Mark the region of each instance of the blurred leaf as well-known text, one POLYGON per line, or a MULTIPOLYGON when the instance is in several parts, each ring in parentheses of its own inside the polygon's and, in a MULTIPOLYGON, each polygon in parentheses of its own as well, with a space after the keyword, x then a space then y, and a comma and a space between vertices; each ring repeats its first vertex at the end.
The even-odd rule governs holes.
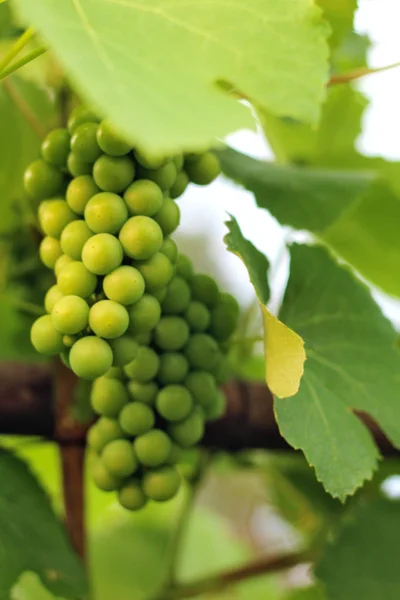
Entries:
POLYGON ((291 592, 286 596, 285 596, 280 600, 328 600, 324 592, 320 586, 313 586, 311 587, 302 588, 291 592))
MULTIPOLYGON (((40 580, 37 575, 31 572, 25 572, 21 577, 16 585, 13 587, 11 595, 11 600, 55 600, 55 596, 52 594, 42 585, 40 580)), ((59 596, 56 600, 63 600, 59 596)))
POLYGON ((292 398, 275 401, 275 411, 281 433, 293 447, 303 449, 309 463, 315 467, 317 477, 328 492, 342 500, 357 489, 366 479, 370 479, 376 467, 379 454, 370 434, 353 411, 365 411, 373 417, 395 445, 400 447, 400 405, 398 401, 400 374, 400 356, 393 346, 397 335, 371 297, 367 288, 346 270, 335 263, 326 250, 321 248, 295 245, 291 250, 291 267, 289 281, 279 318, 304 338, 307 356, 304 374, 298 394, 292 398))
POLYGON ((2 545, 2 560, 0 564, 0 599, 8 600, 11 588, 22 573, 29 570, 37 573, 46 587, 53 593, 74 599, 87 591, 83 567, 68 542, 63 528, 53 513, 46 495, 23 461, 5 450, 0 450, 0 471, 2 475, 2 484, 0 488, 0 525, 2 545))
POLYGON ((362 504, 354 511, 353 518, 344 523, 342 529, 332 544, 326 547, 326 551, 316 568, 317 577, 324 583, 329 600, 352 600, 359 598, 365 600, 397 600, 400 596, 400 573, 398 565, 398 559, 400 552, 400 538, 398 534, 400 526, 400 506, 398 502, 392 502, 381 499, 371 503, 362 504))

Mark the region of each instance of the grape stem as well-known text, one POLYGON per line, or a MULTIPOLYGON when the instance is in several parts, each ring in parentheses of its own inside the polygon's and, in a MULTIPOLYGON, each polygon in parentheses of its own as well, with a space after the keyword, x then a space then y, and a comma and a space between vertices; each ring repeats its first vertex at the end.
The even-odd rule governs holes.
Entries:
POLYGON ((0 72, 2 72, 20 52, 34 36, 35 34, 33 27, 29 27, 18 39, 12 46, 10 49, 0 61, 0 72))
POLYGON ((30 126, 40 139, 42 139, 46 136, 46 132, 36 115, 31 108, 27 102, 20 93, 15 85, 11 79, 6 79, 3 83, 5 89, 20 112, 21 114, 30 126))
POLYGON ((33 50, 25 55, 25 56, 9 65, 0 71, 0 80, 5 78, 9 75, 13 73, 32 61, 36 58, 43 54, 47 51, 47 47, 42 46, 33 50))

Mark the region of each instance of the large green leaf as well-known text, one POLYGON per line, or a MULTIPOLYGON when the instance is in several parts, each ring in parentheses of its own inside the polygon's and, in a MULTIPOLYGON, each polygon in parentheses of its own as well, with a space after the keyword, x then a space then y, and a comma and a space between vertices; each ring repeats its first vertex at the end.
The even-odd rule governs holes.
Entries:
POLYGON ((357 599, 370 600, 397 600, 400 596, 400 573, 399 569, 400 539, 399 533, 400 525, 400 506, 398 502, 392 502, 381 499, 371 503, 359 506, 352 519, 346 522, 337 538, 327 549, 316 569, 316 574, 323 581, 329 600, 353 600, 357 599))
POLYGON ((1 474, 0 501, 1 558, 0 565, 0 600, 9 600, 11 588, 24 571, 34 571, 39 575, 44 585, 54 594, 73 599, 85 593, 86 585, 83 567, 67 541, 63 528, 51 509, 48 498, 23 461, 3 449, 0 453, 0 470, 1 474))
POLYGON ((366 479, 370 479, 376 466, 379 454, 370 434, 353 411, 365 411, 373 417, 396 446, 400 447, 400 404, 399 400, 400 356, 394 347, 396 333, 373 300, 367 288, 347 270, 335 263, 326 250, 321 248, 295 245, 291 251, 291 268, 289 281, 279 318, 303 337, 307 355, 304 373, 298 394, 291 398, 275 401, 275 408, 280 430, 290 444, 303 450, 309 463, 315 468, 317 476, 329 493, 341 499, 354 492, 366 479))
POLYGON ((84 95, 102 112, 106 114, 143 148, 155 152, 206 146, 216 137, 253 123, 249 111, 221 90, 231 86, 273 113, 315 122, 318 118, 328 72, 327 26, 321 17, 321 11, 308 0, 246 0, 199 2, 192 0, 179 4, 173 0, 109 0, 105 2, 94 0, 18 0, 26 17, 50 44, 84 95))

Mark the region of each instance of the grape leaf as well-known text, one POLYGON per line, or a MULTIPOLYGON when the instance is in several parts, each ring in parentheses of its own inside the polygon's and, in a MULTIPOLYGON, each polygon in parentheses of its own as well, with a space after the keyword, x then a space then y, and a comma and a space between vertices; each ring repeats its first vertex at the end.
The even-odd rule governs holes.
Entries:
POLYGON ((251 114, 245 106, 236 102, 222 90, 233 86, 248 98, 275 114, 312 122, 317 122, 328 73, 328 28, 321 17, 321 11, 308 0, 249 0, 245 3, 240 0, 214 0, 205 2, 164 0, 77 0, 62 2, 56 0, 18 0, 25 15, 49 43, 86 98, 124 130, 132 141, 152 153, 206 147, 217 137, 253 124, 251 114))
POLYGON ((399 400, 400 356, 394 347, 396 333, 373 300, 367 288, 346 269, 335 263, 326 249, 294 245, 291 250, 291 267, 289 281, 279 318, 304 338, 307 356, 304 373, 298 394, 292 398, 275 401, 275 410, 281 433, 293 447, 303 449, 309 463, 314 467, 318 478, 330 494, 343 500, 374 474, 379 454, 370 434, 353 411, 365 411, 374 418, 396 447, 400 447, 400 405, 399 400))
POLYGON ((85 593, 86 585, 83 567, 67 541, 63 528, 51 510, 48 498, 23 461, 3 449, 0 453, 0 471, 3 479, 0 488, 0 521, 2 557, 0 563, 0 600, 9 600, 10 590, 20 575, 25 571, 34 571, 39 575, 44 585, 54 594, 73 599, 85 593))
POLYGON ((353 600, 358 597, 367 600, 376 600, 380 598, 387 600, 397 600, 400 596, 400 576, 398 564, 398 558, 400 551, 400 538, 398 534, 400 525, 400 514, 398 502, 379 499, 364 505, 360 504, 352 519, 346 522, 335 541, 328 547, 316 568, 316 575, 323 581, 329 600, 353 600))

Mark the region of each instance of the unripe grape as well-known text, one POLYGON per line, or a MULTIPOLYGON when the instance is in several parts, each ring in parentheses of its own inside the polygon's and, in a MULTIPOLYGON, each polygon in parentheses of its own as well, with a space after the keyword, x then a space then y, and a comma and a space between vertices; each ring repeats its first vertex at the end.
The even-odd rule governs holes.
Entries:
POLYGON ((163 166, 168 160, 168 158, 164 156, 154 156, 146 155, 146 153, 136 149, 134 151, 134 156, 138 164, 142 167, 149 169, 157 169, 163 166))
POLYGON ((76 128, 81 124, 91 122, 98 123, 99 120, 96 114, 91 110, 82 105, 76 107, 71 113, 68 119, 67 127, 69 132, 73 133, 76 128))
POLYGON ((185 385, 190 392, 197 403, 203 407, 207 407, 215 402, 218 393, 218 390, 214 376, 210 373, 205 371, 192 371, 187 376, 185 380, 185 385))
POLYGON ((54 285, 50 287, 45 296, 44 303, 45 309, 47 313, 51 313, 55 304, 63 297, 63 294, 58 286, 59 285, 54 285))
POLYGON ((51 314, 54 327, 63 334, 75 334, 80 332, 88 325, 89 310, 89 306, 81 297, 73 295, 67 295, 60 298, 54 307, 51 314))
POLYGON ((171 449, 171 451, 167 460, 166 464, 171 465, 175 465, 180 462, 181 458, 182 458, 183 450, 179 445, 174 442, 172 442, 171 449))
POLYGON ((126 509, 131 511, 135 511, 139 510, 145 506, 147 502, 147 498, 143 491, 139 481, 131 480, 121 487, 118 492, 118 499, 121 506, 126 509))
POLYGON ((97 336, 108 339, 118 338, 126 332, 129 322, 129 316, 125 307, 118 303, 111 300, 103 300, 98 302, 97 302, 90 308, 89 315, 89 323, 90 327, 97 336))
POLYGON ((69 355, 69 350, 68 348, 64 348, 64 349, 60 354, 59 356, 63 364, 69 369, 71 368, 70 364, 69 355))
POLYGON ((86 242, 82 250, 82 261, 89 271, 97 275, 105 275, 119 267, 123 259, 123 249, 117 238, 110 234, 106 233, 101 233, 93 236, 86 242))
POLYGON ((84 379, 90 380, 95 379, 103 375, 109 370, 112 365, 113 359, 112 350, 106 341, 94 336, 89 336, 79 339, 72 347, 70 353, 70 360, 71 368, 75 374, 84 379))
POLYGON ((102 154, 101 150, 97 142, 97 136, 98 124, 91 122, 85 122, 75 128, 71 138, 71 150, 80 160, 91 163, 94 163, 98 157, 102 154))
POLYGON ((132 444, 127 440, 118 439, 120 440, 115 440, 106 445, 102 452, 101 459, 103 463, 109 472, 116 477, 123 478, 131 475, 138 469, 138 464, 132 444))
POLYGON ((159 251, 166 255, 173 264, 177 261, 178 251, 177 246, 175 242, 172 238, 166 238, 163 243, 159 251))
POLYGON ((91 391, 90 400, 93 409, 97 414, 112 418, 118 417, 119 413, 127 403, 129 399, 125 386, 120 380, 103 376, 94 381, 91 391))
POLYGON ((176 265, 176 274, 183 278, 187 281, 191 281, 193 277, 194 273, 194 269, 192 264, 190 260, 187 256, 182 254, 178 254, 176 265))
POLYGON ((41 242, 39 249, 39 253, 41 261, 47 268, 54 269, 57 259, 62 255, 62 251, 61 246, 59 240, 52 237, 46 236, 41 242))
POLYGON ((150 381, 155 378, 159 367, 160 360, 158 354, 153 350, 145 346, 140 346, 136 358, 124 367, 124 372, 131 378, 143 383, 150 381))
POLYGON ((139 345, 148 346, 150 346, 152 341, 152 332, 150 331, 143 331, 145 332, 137 333, 134 335, 134 339, 136 340, 139 345))
POLYGON ((215 368, 221 358, 220 348, 214 338, 207 334, 201 333, 195 333, 190 338, 185 349, 185 353, 193 369, 204 370, 209 371, 215 368))
POLYGON ((185 170, 192 182, 198 185, 208 185, 219 175, 221 170, 219 161, 215 154, 211 152, 206 152, 194 160, 185 160, 185 170))
POLYGON ((41 148, 41 153, 44 160, 51 165, 58 167, 65 167, 70 149, 69 145, 70 143, 70 135, 67 129, 60 128, 52 131, 48 134, 42 143, 41 148))
POLYGON ((236 318, 238 318, 240 313, 240 307, 235 297, 228 293, 221 293, 219 302, 230 309, 232 311, 236 318))
POLYGON ((66 191, 66 200, 71 209, 76 213, 82 215, 89 200, 100 191, 93 179, 91 175, 81 175, 74 178, 69 184, 66 191))
POLYGON ((76 216, 74 213, 65 201, 61 199, 46 200, 41 206, 39 215, 41 228, 45 235, 59 239, 64 228, 69 222, 73 221, 76 216))
POLYGON ((237 324, 237 316, 232 308, 224 303, 218 303, 211 311, 211 315, 210 330, 216 339, 221 342, 228 340, 235 331, 237 324))
POLYGON ((96 233, 117 233, 128 218, 128 210, 122 198, 116 194, 108 192, 102 192, 93 196, 88 202, 85 209, 84 214, 86 222, 90 229, 96 233))
POLYGON ((179 225, 180 221, 180 210, 177 204, 170 198, 166 197, 159 211, 153 216, 154 220, 158 223, 165 237, 169 235, 176 230, 179 225))
POLYGON ((188 306, 185 312, 184 316, 191 330, 197 332, 202 332, 206 331, 209 326, 211 318, 210 313, 206 306, 202 303, 198 301, 194 300, 188 306))
POLYGON ((50 315, 45 315, 40 317, 33 323, 30 334, 30 338, 33 346, 39 353, 51 356, 58 354, 64 349, 62 338, 62 334, 57 331, 54 326, 50 315))
POLYGON ((165 287, 159 289, 152 292, 153 296, 160 302, 160 304, 165 300, 167 293, 167 286, 163 286, 165 287))
POLYGON ((227 401, 225 396, 221 390, 218 390, 215 398, 213 402, 204 408, 205 414, 206 419, 210 421, 215 420, 221 418, 225 414, 227 401))
POLYGON ((173 316, 165 316, 167 317, 162 317, 156 326, 155 331, 155 341, 159 348, 166 351, 175 351, 181 349, 186 343, 189 338, 189 329, 187 324, 182 318, 173 316))
POLYGON ((112 475, 106 467, 103 461, 98 457, 91 469, 92 473, 93 480, 96 486, 101 490, 105 492, 109 492, 117 490, 119 487, 121 482, 119 478, 112 475))
POLYGON ((97 142, 102 151, 111 156, 122 156, 128 153, 132 148, 132 146, 121 138, 119 134, 109 120, 103 120, 98 127, 97 136, 97 142))
POLYGON ((178 173, 182 170, 184 163, 184 157, 182 153, 178 153, 180 154, 175 155, 172 160, 178 173))
POLYGON ((167 434, 163 431, 158 429, 153 429, 139 436, 134 440, 133 445, 136 455, 141 464, 150 467, 155 467, 163 464, 167 460, 171 450, 171 441, 167 434))
POLYGON ((143 478, 143 490, 147 497, 155 501, 162 502, 172 499, 177 493, 180 487, 181 479, 175 467, 167 466, 162 468, 146 472, 143 478))
POLYGON ((98 437, 97 435, 98 448, 94 448, 97 452, 101 452, 101 451, 106 445, 112 441, 124 438, 124 433, 121 428, 118 421, 114 419, 106 417, 100 417, 95 424, 95 426, 99 433, 98 437))
POLYGON ((179 383, 184 380, 188 373, 189 369, 189 364, 186 358, 183 354, 175 352, 169 352, 160 355, 160 365, 157 377, 162 384, 179 383))
MULTIPOLYGON (((112 366, 107 372, 104 376, 105 377, 113 379, 119 379, 123 381, 125 377, 122 367, 116 366, 112 366)), ((108 340, 108 344, 111 346, 113 340, 108 340)))
POLYGON ((151 381, 152 382, 143 383, 136 381, 129 381, 128 386, 128 392, 132 400, 135 401, 150 405, 154 405, 158 391, 158 387, 156 383, 151 381))
POLYGON ((57 278, 63 268, 68 264, 75 261, 71 258, 71 257, 65 254, 62 254, 57 260, 54 267, 54 272, 57 278))
POLYGON ((131 402, 122 409, 119 418, 119 420, 121 427, 125 433, 131 436, 136 436, 141 435, 152 429, 155 423, 155 418, 153 410, 145 404, 140 402, 131 402))
POLYGON ((91 450, 97 453, 100 453, 105 444, 103 444, 101 433, 97 423, 94 423, 88 430, 86 438, 87 444, 91 450))
POLYGON ((179 314, 185 311, 189 304, 191 297, 191 291, 187 282, 181 276, 175 276, 168 285, 166 296, 162 303, 162 309, 164 314, 179 314))
POLYGON ((137 263, 137 267, 144 279, 146 291, 153 292, 167 285, 173 276, 173 266, 169 259, 159 251, 150 258, 137 263))
POLYGON ((201 408, 196 406, 186 418, 170 425, 168 430, 173 440, 181 446, 185 448, 191 447, 200 441, 204 434, 204 414, 201 408))
POLYGON ((160 319, 161 315, 161 306, 157 299, 150 295, 145 293, 138 301, 129 308, 129 319, 130 317, 129 331, 134 334, 150 331, 156 326, 160 319))
POLYGON ((109 299, 124 305, 130 305, 135 303, 143 296, 145 289, 145 282, 141 273, 136 268, 129 266, 122 266, 107 274, 103 281, 103 288, 106 295, 109 299))
POLYGON ((137 260, 144 260, 149 258, 159 251, 163 241, 163 236, 161 228, 152 218, 144 216, 136 216, 130 218, 122 227, 119 234, 119 239, 125 252, 128 256, 137 260))
POLYGON ((63 343, 67 348, 71 348, 73 345, 79 338, 77 335, 72 335, 66 334, 64 335, 63 336, 63 343))
POLYGON ((162 191, 157 184, 149 180, 140 179, 132 183, 126 190, 124 194, 124 199, 128 207, 129 213, 132 215, 142 215, 150 217, 159 211, 163 202, 163 195, 162 191))
POLYGON ((219 292, 218 287, 215 281, 210 276, 203 274, 195 274, 191 281, 192 294, 193 298, 203 303, 208 307, 212 307, 218 302, 219 298, 219 292))
POLYGON ((95 291, 97 283, 97 277, 87 269, 81 261, 72 261, 64 266, 59 272, 57 278, 57 284, 59 288, 64 295, 75 295, 83 298, 87 298, 95 291))
POLYGON ((138 167, 138 174, 141 179, 146 179, 150 180, 154 182, 164 191, 169 190, 175 182, 177 174, 176 168, 173 162, 171 161, 160 167, 155 169, 149 169, 142 167, 138 167))
POLYGON ((139 345, 130 335, 125 335, 115 339, 109 340, 109 344, 112 350, 113 354, 113 365, 121 367, 129 363, 137 356, 139 345))
POLYGON ((189 391, 184 386, 175 384, 173 385, 168 385, 165 387, 158 393, 156 401, 156 408, 160 415, 169 421, 180 421, 188 416, 191 411, 193 404, 193 400, 189 391))
POLYGON ((190 181, 188 176, 185 171, 181 171, 177 176, 175 181, 169 192, 171 199, 175 199, 181 196, 185 191, 190 181))
POLYGON ((24 187, 29 196, 34 200, 39 201, 44 199, 53 197, 62 192, 64 179, 63 174, 55 167, 40 159, 33 162, 26 168, 24 175, 24 187))
POLYGON ((124 191, 133 181, 135 173, 135 169, 133 161, 128 156, 114 157, 104 154, 96 160, 93 169, 93 178, 100 189, 104 191, 119 193, 124 191))
POLYGON ((62 232, 60 240, 62 251, 76 261, 81 261, 82 251, 85 244, 93 234, 87 225, 84 220, 74 220, 67 225, 62 232))
POLYGON ((74 178, 81 176, 88 175, 92 175, 93 164, 89 162, 86 162, 77 157, 73 152, 70 152, 67 159, 67 166, 68 170, 74 178))

